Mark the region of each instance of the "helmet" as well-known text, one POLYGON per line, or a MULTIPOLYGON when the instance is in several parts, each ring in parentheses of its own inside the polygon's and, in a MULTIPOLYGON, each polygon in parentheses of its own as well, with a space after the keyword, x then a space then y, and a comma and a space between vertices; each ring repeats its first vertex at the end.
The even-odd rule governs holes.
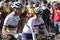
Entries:
POLYGON ((37 7, 34 9, 35 13, 43 13, 43 12, 42 8, 38 7, 37 7))
POLYGON ((19 2, 16 2, 12 3, 11 7, 14 8, 21 8, 22 4, 19 3, 19 2))

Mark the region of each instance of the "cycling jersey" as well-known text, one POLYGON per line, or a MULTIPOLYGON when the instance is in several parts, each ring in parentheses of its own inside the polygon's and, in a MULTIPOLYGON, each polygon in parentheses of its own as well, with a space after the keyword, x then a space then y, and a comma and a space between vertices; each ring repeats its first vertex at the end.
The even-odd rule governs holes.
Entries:
POLYGON ((15 31, 16 32, 17 27, 19 19, 20 20, 19 16, 14 16, 14 12, 11 13, 5 18, 4 25, 5 26, 7 27, 7 31, 10 32, 14 32, 15 31))
POLYGON ((31 35, 32 31, 31 30, 35 30, 35 33, 38 33, 38 28, 39 28, 40 24, 44 24, 44 22, 43 19, 41 17, 38 20, 35 20, 35 17, 33 17, 28 20, 27 24, 25 24, 24 28, 23 28, 23 33, 30 33, 31 35), (27 26, 27 25, 29 25, 27 26), (29 27, 28 27, 29 26, 29 27))

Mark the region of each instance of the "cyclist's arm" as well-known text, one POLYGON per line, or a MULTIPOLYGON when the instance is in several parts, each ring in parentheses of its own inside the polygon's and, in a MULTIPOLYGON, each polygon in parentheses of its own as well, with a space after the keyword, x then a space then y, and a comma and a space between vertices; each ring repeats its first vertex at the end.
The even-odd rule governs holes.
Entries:
POLYGON ((11 33, 6 31, 6 26, 3 26, 2 31, 3 34, 10 35, 14 35, 11 33))
POLYGON ((34 20, 33 19, 29 19, 28 22, 28 24, 32 32, 34 32, 34 27, 33 22, 34 20))
POLYGON ((18 30, 21 29, 20 23, 20 19, 18 22, 18 26, 17 24, 18 27, 18 30))

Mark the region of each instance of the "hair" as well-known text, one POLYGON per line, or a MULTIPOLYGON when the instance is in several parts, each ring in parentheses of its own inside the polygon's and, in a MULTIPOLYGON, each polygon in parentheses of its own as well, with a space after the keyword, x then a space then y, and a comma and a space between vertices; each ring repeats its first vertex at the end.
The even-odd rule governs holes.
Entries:
POLYGON ((42 0, 43 4, 47 4, 47 1, 46 0, 42 0))

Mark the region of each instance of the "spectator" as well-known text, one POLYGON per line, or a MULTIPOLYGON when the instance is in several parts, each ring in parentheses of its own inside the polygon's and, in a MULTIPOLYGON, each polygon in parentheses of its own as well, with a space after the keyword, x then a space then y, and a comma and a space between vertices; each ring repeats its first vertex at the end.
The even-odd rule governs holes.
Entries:
POLYGON ((1 24, 3 25, 4 20, 7 15, 11 12, 11 7, 7 4, 9 3, 5 1, 2 7, 0 7, 0 11, 1 15, 0 13, 1 17, 1 24))
POLYGON ((29 0, 27 9, 27 11, 28 9, 27 14, 28 17, 32 17, 34 13, 33 2, 30 2, 29 0))
POLYGON ((52 19, 54 23, 55 31, 56 29, 56 34, 59 34, 60 32, 60 12, 59 7, 59 3, 55 3, 53 8, 53 12, 52 17, 54 19, 52 19))

